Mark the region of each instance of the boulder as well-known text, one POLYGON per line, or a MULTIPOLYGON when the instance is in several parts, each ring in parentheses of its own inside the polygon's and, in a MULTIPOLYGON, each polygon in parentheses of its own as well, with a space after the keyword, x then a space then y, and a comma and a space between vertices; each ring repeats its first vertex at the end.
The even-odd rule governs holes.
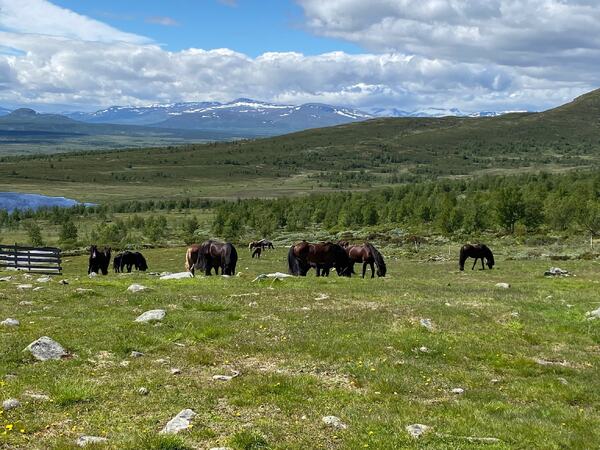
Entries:
POLYGON ((49 337, 43 336, 38 339, 27 346, 24 351, 29 351, 38 361, 54 360, 58 360, 69 355, 61 345, 49 337))
POLYGON ((326 425, 333 428, 340 429, 347 429, 348 427, 339 417, 333 416, 326 416, 322 418, 322 422, 326 425))
POLYGON ((495 287, 503 289, 508 289, 510 288, 510 284, 508 283, 502 282, 495 284, 495 287))
POLYGON ((193 410, 189 409, 185 409, 180 412, 168 422, 164 428, 160 432, 160 434, 175 434, 180 432, 189 428, 191 424, 191 420, 197 415, 193 410))
POLYGON ((419 438, 430 429, 430 427, 426 425, 420 424, 414 424, 406 426, 406 430, 413 438, 417 439, 419 438))
POLYGON ((147 287, 140 284, 131 284, 127 289, 128 292, 137 293, 145 290, 148 289, 147 287))
POLYGON ((20 325, 20 322, 16 319, 12 318, 8 318, 0 322, 0 325, 5 326, 11 327, 15 327, 20 325))
POLYGON ((190 272, 181 272, 179 273, 175 273, 167 274, 160 276, 159 280, 171 280, 192 278, 195 276, 190 272))
POLYGON ((4 411, 8 411, 14 409, 15 409, 21 406, 20 402, 16 399, 15 398, 11 398, 4 401, 2 406, 4 411))
POLYGON ((135 319, 135 322, 146 323, 144 322, 158 321, 163 320, 166 314, 166 311, 161 309, 154 310, 150 310, 143 313, 135 319))

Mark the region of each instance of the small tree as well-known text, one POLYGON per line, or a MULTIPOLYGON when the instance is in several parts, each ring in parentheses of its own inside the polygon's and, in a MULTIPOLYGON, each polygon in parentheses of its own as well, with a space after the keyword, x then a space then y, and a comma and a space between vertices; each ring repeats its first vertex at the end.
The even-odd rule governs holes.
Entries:
POLYGON ((38 224, 34 221, 29 221, 24 224, 24 226, 27 232, 28 238, 32 246, 36 247, 40 247, 44 245, 43 239, 41 234, 41 230, 38 224))
POLYGON ((78 237, 78 230, 76 226, 71 219, 67 219, 62 223, 59 236, 59 240, 64 243, 71 243, 76 241, 78 237))
POLYGON ((524 216, 525 210, 525 206, 521 191, 516 188, 511 187, 501 189, 498 195, 496 206, 496 211, 500 225, 502 226, 512 234, 515 229, 515 224, 524 216))

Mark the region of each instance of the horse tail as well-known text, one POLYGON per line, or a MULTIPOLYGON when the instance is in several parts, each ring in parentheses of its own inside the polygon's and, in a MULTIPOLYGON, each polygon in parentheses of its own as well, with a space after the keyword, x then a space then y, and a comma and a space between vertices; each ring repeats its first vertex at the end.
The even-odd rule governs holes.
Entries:
POLYGON ((238 257, 237 252, 235 248, 231 243, 227 243, 225 247, 224 262, 224 267, 225 269, 223 275, 235 275, 235 271, 238 257))
POLYGON ((301 275, 301 269, 299 260, 294 253, 294 245, 292 245, 289 250, 288 253, 288 263, 289 273, 296 276, 301 275))
POLYGON ((467 253, 467 249, 465 244, 464 246, 461 247, 459 255, 459 268, 462 272, 464 269, 464 265, 466 260, 468 256, 466 253, 467 253))
POLYGON ((383 257, 379 251, 370 243, 366 243, 365 246, 372 254, 374 258, 378 271, 378 276, 385 277, 387 270, 385 262, 383 257))
POLYGON ((193 251, 192 247, 188 247, 185 258, 185 267, 186 271, 190 272, 192 268, 195 263, 192 258, 192 255, 193 251))

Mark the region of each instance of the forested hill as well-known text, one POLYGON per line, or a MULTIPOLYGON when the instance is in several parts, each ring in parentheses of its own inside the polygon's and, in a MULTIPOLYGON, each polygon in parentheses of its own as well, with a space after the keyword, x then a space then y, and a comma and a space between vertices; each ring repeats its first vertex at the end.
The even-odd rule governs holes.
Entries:
POLYGON ((491 118, 407 118, 381 119, 307 131, 266 139, 174 147, 29 157, 24 171, 23 158, 13 157, 3 158, 0 167, 0 187, 26 186, 46 193, 48 182, 63 195, 75 195, 78 200, 98 201, 98 193, 117 191, 122 198, 173 197, 181 195, 185 185, 185 196, 220 197, 253 197, 298 194, 319 190, 367 188, 441 177, 451 177, 486 174, 508 174, 544 170, 552 172, 581 168, 597 168, 600 163, 600 91, 593 91, 564 106, 541 113, 510 114, 491 118))

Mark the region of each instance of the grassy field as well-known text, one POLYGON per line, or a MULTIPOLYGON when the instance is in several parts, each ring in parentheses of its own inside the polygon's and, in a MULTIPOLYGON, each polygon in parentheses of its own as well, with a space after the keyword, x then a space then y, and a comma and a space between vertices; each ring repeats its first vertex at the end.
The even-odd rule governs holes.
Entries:
MULTIPOLYGON (((587 449, 600 447, 600 372, 600 322, 586 320, 585 313, 600 306, 599 261, 566 261, 559 264, 578 276, 558 279, 543 278, 543 272, 552 264, 546 260, 509 261, 500 253, 495 271, 457 271, 456 262, 427 262, 400 256, 391 248, 385 250, 390 275, 384 279, 309 278, 251 282, 258 273, 285 270, 285 250, 268 251, 262 261, 251 261, 246 249, 240 249, 239 277, 202 277, 181 281, 161 281, 148 274, 114 275, 88 280, 86 257, 71 257, 65 263, 66 286, 54 281, 44 284, 7 272, 14 279, 0 283, 0 320, 10 316, 21 321, 19 328, 0 327, 0 391, 2 399, 19 398, 23 406, 0 415, 0 424, 7 433, 0 436, 0 448, 71 448, 79 435, 107 436, 108 448, 207 448, 226 445, 236 449, 279 448, 293 449, 491 448, 587 449), (21 350, 44 334, 58 340, 74 357, 56 362, 34 362, 21 350), (166 422, 185 407, 198 413, 192 427, 175 440, 156 435, 166 422), (141 311, 163 307, 168 313, 160 325, 133 323, 141 311), (416 442, 404 427, 417 422, 433 427, 416 442), (320 419, 333 414, 349 426, 346 430, 329 429, 320 419), (215 374, 229 375, 235 370, 242 374, 228 382, 212 380, 215 374), (135 294, 126 291, 134 281, 151 289, 135 294), (48 394, 51 401, 28 400, 27 392, 48 394), (38 291, 16 289, 19 282, 43 287, 38 291), (435 327, 430 332, 419 324, 426 317, 435 327), (511 283, 509 290, 495 287, 497 282, 511 283), (483 437, 499 439, 489 444, 475 439, 483 437), (130 358, 132 350, 145 353, 141 358, 130 358), (139 387, 148 387, 149 395, 138 395, 139 387), (170 368, 180 368, 181 374, 172 375, 170 368), (464 394, 450 392, 460 386, 464 394), (77 293, 80 287, 94 292, 77 293)), ((151 271, 183 271, 183 248, 147 250, 151 271)))

